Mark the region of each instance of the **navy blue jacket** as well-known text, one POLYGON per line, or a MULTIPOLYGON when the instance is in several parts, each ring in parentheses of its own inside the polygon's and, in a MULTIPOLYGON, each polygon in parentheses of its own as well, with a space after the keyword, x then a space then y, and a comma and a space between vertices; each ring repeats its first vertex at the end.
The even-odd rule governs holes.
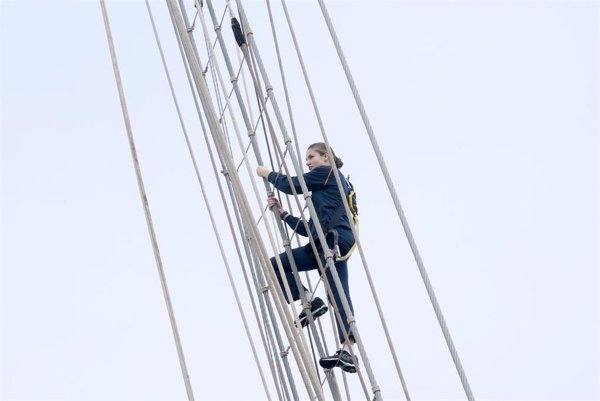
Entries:
MULTIPOLYGON (((354 238, 348 217, 343 208, 343 204, 331 166, 326 165, 318 167, 303 175, 305 181, 308 189, 312 194, 312 200, 323 229, 326 235, 327 229, 337 229, 339 238, 338 240, 343 252, 351 247, 354 243, 354 238), (336 211, 341 208, 342 210, 341 217, 334 223, 334 227, 329 227, 336 211)), ((271 172, 268 177, 268 181, 272 183, 277 189, 287 194, 293 194, 292 189, 289 183, 286 175, 274 172, 271 172)), ((284 220, 291 228, 299 234, 304 236, 308 236, 303 223, 296 217, 290 215, 284 220)), ((315 225, 311 217, 308 223, 313 238, 318 241, 315 225)), ((293 184, 297 193, 301 195, 302 191, 298 177, 292 177, 293 184)), ((340 171, 340 176, 344 192, 347 196, 349 190, 344 177, 340 171)))

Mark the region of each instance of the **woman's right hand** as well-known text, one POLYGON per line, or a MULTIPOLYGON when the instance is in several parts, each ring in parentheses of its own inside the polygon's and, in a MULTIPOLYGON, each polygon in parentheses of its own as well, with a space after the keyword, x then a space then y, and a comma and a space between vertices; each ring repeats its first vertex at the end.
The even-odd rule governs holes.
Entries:
POLYGON ((284 210, 279 203, 276 197, 269 197, 268 200, 268 207, 271 211, 275 207, 277 208, 280 214, 283 213, 284 210))

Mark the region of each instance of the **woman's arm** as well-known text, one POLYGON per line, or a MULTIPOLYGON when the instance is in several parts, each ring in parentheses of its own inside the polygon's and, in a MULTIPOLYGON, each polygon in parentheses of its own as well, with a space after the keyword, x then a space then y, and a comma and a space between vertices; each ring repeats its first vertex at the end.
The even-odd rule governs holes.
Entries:
MULTIPOLYGON (((303 175, 305 181, 309 192, 312 191, 322 189, 330 169, 330 166, 321 166, 303 175)), ((278 189, 287 194, 293 194, 292 188, 286 175, 280 173, 270 172, 266 178, 278 189)), ((298 177, 291 177, 293 187, 297 193, 302 193, 302 189, 298 177)))
POLYGON ((293 230, 300 235, 307 237, 308 237, 308 234, 303 223, 302 222, 300 218, 287 214, 283 219, 286 224, 293 230))
POLYGON ((300 219, 293 216, 283 209, 279 203, 278 199, 273 196, 269 196, 268 201, 268 208, 271 210, 277 209, 279 213, 279 217, 293 230, 300 235, 304 236, 308 236, 307 232, 304 225, 300 219))

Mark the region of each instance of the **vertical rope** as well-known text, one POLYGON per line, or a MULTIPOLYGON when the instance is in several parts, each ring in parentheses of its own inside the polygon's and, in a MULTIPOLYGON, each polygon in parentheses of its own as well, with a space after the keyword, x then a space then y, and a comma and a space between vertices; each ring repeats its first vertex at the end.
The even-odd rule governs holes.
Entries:
POLYGON ((284 91, 288 113, 290 121, 290 125, 294 142, 296 149, 296 151, 300 156, 301 152, 297 135, 296 128, 291 105, 291 102, 287 85, 286 76, 284 71, 282 58, 280 52, 279 44, 275 27, 274 22, 273 15, 271 7, 269 0, 266 1, 273 38, 273 40, 277 57, 282 84, 284 91))
POLYGON ((179 335, 162 263, 155 232, 149 207, 138 158, 134 140, 122 83, 111 31, 106 7, 105 0, 100 0, 105 28, 109 45, 113 68, 117 86, 128 138, 132 158, 134 166, 139 190, 143 206, 156 263, 164 296, 175 341, 179 360, 189 401, 193 401, 194 397, 179 335))
MULTIPOLYGON (((270 99, 286 145, 297 175, 302 192, 307 204, 311 218, 315 221, 315 227, 317 231, 318 237, 321 243, 326 243, 324 233, 320 225, 318 216, 305 182, 300 165, 293 148, 289 137, 279 108, 255 42, 241 0, 236 0, 241 19, 246 31, 249 46, 255 55, 257 63, 267 90, 268 95, 270 99)), ((376 382, 368 361, 367 355, 354 320, 351 318, 352 314, 345 294, 342 290, 339 294, 342 305, 338 307, 335 302, 332 302, 336 315, 339 320, 339 315, 338 310, 343 309, 348 317, 351 329, 364 361, 366 371, 372 386, 373 393, 376 400, 381 400, 381 391, 376 382)), ((324 248, 324 256, 327 262, 327 266, 331 272, 334 284, 338 290, 342 288, 333 260, 333 254, 328 248, 324 248)), ((347 333, 344 333, 347 342, 348 340, 347 333)), ((273 142, 276 143, 276 139, 273 135, 273 142)), ((332 290, 328 287, 328 294, 332 290)))
MULTIPOLYGON (((224 91, 225 91, 225 84, 218 63, 216 63, 216 58, 212 49, 211 50, 211 58, 215 61, 213 64, 219 81, 224 91)), ((235 116, 233 115, 231 106, 228 98, 226 98, 227 105, 230 112, 235 133, 239 136, 239 131, 235 116)), ((289 244, 286 247, 286 252, 290 261, 292 264, 292 269, 296 272, 296 268, 293 262, 293 257, 291 253, 291 249, 288 241, 283 241, 289 244)), ((260 152, 253 137, 251 137, 252 141, 251 142, 258 161, 261 162, 260 152)), ((278 219, 276 219, 277 226, 282 236, 285 240, 285 232, 283 229, 283 223, 278 219)), ((202 23, 205 37, 208 38, 208 31, 204 19, 203 14, 200 14, 200 18, 202 23)), ((288 299, 291 299, 291 293, 289 293, 289 285, 285 282, 288 299)), ((269 193, 270 189, 268 183, 264 179, 265 188, 269 193)), ((261 104, 263 107, 265 115, 268 121, 266 106, 266 104, 261 104)), ((258 90, 257 95, 260 102, 264 102, 258 90)), ((250 71, 254 82, 255 80, 254 75, 251 68, 250 71)), ((218 34, 220 30, 215 25, 215 29, 218 34)), ((280 271, 281 277, 285 277, 282 270, 280 271)), ((334 400, 339 398, 334 393, 334 400)), ((225 49, 222 49, 223 54, 225 55, 225 49)), ((322 349, 320 342, 319 343, 319 349, 322 349)), ((269 128, 272 129, 271 124, 269 124, 269 128)), ((282 265, 278 267, 282 269, 282 265)), ((230 69, 230 76, 232 71, 230 69)), ((256 82, 255 85, 259 85, 256 82)), ((333 388, 336 386, 330 386, 333 388)), ((324 355, 321 351, 323 357, 324 355)))
MULTIPOLYGON (((211 2, 207 0, 207 4, 212 18, 215 25, 215 30, 221 44, 221 48, 223 55, 238 101, 251 142, 257 160, 259 164, 263 164, 259 149, 255 140, 254 131, 251 127, 244 106, 242 97, 237 85, 237 79, 233 79, 234 77, 233 71, 225 45, 222 39, 220 25, 217 24, 211 2)), ((285 232, 280 221, 276 219, 279 224, 278 225, 281 234, 285 236, 285 232)), ((244 55, 247 62, 252 59, 244 49, 244 55)), ((249 64, 248 67, 253 81, 255 81, 251 66, 249 64)), ((222 87, 224 85, 218 67, 217 70, 222 87)), ((258 91, 257 96, 260 102, 264 102, 264 99, 261 98, 260 91, 258 91)), ((270 191, 267 181, 263 181, 265 185, 265 190, 270 191)), ((288 289, 287 283, 284 282, 285 290, 287 293, 288 289)), ((267 110, 263 110, 268 122, 267 110)), ((293 259, 291 253, 288 256, 291 262, 293 259)), ((234 115, 232 119, 234 122, 234 126, 236 126, 234 115)), ((270 122, 269 124, 269 129, 273 130, 270 122)), ((201 14, 201 18, 204 28, 204 22, 201 14)), ((286 246, 286 253, 290 250, 286 246)), ((205 28, 205 36, 208 34, 205 28)), ((285 276, 282 271, 281 273, 284 278, 285 276)), ((278 267, 281 268, 281 267, 278 262, 278 267)), ((291 297, 290 293, 287 297, 291 297)), ((262 110, 264 107, 260 107, 262 110)), ((261 104, 260 106, 265 106, 261 104)))
MULTIPOLYGON (((241 302, 231 271, 229 264, 212 210, 199 170, 183 118, 172 82, 154 20, 152 11, 148 0, 145 0, 149 17, 165 73, 177 113, 196 176, 201 189, 202 194, 209 216, 212 226, 226 270, 228 277, 244 327, 261 379, 267 398, 271 401, 271 396, 268 388, 256 349, 241 302)), ((266 351, 266 341, 262 329, 260 333, 266 351)), ((235 241, 236 248, 241 261, 242 260, 237 241, 235 241)), ((230 227, 234 233, 231 223, 228 208, 226 208, 227 216, 230 222, 230 227)), ((224 198, 220 182, 216 176, 221 192, 222 200, 224 198)), ((274 379, 276 377, 273 366, 270 365, 274 379)), ((213 170, 217 167, 213 165, 213 170)), ((179 47, 181 45, 178 40, 179 47)))
POLYGON ((409 243, 434 310, 464 389, 468 399, 472 401, 474 397, 469 384, 463 367, 457 352, 441 310, 428 275, 401 205, 399 199, 380 149, 356 86, 327 9, 324 0, 318 0, 323 15, 345 73, 364 124, 389 190, 409 243))
MULTIPOLYGON (((214 137, 217 148, 230 174, 232 184, 239 197, 241 214, 250 231, 250 238, 260 259, 261 265, 268 273, 267 277, 270 285, 275 291, 279 290, 277 298, 281 298, 280 290, 274 281, 274 277, 267 253, 257 230, 249 203, 232 159, 223 140, 219 125, 216 119, 216 113, 211 102, 211 97, 203 77, 198 61, 194 58, 189 39, 185 34, 186 29, 180 16, 173 11, 176 9, 175 0, 167 0, 170 12, 174 17, 183 45, 197 88, 201 94, 200 98, 202 102, 211 132, 215 133, 214 137)), ((299 363, 299 368, 307 386, 307 390, 314 389, 315 393, 311 393, 310 397, 324 398, 321 388, 316 381, 314 370, 307 366, 307 370, 299 363)), ((291 344, 292 350, 298 359, 300 351, 304 353, 300 330, 291 330, 288 326, 284 325, 287 334, 295 339, 291 344)), ((280 302, 275 303, 281 316, 285 316, 286 320, 292 324, 290 314, 280 302)), ((261 202, 254 181, 252 181, 254 191, 257 201, 261 202)), ((271 245, 276 247, 270 231, 267 231, 271 245)))
MULTIPOLYGON (((379 298, 372 279, 367 261, 363 251, 358 233, 355 227, 351 227, 353 232, 367 278, 387 341, 394 364, 405 395, 406 399, 410 401, 410 397, 405 379, 400 366, 396 353, 379 300, 379 298)), ((285 0, 281 0, 282 5, 299 62, 303 73, 304 78, 323 139, 330 152, 331 150, 326 132, 316 100, 308 74, 295 33, 285 0)), ((351 215, 345 194, 342 188, 339 172, 332 159, 331 166, 334 172, 335 178, 345 210, 350 221, 352 221, 351 215)), ((378 384, 373 383, 374 387, 378 384)))

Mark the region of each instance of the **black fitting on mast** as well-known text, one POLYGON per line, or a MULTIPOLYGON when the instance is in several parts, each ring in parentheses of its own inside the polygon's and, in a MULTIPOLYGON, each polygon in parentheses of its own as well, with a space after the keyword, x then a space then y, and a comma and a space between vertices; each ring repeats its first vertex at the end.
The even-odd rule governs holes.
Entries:
POLYGON ((244 44, 246 44, 246 39, 241 26, 237 19, 235 17, 231 19, 231 24, 234 35, 237 42, 240 47, 244 44))

